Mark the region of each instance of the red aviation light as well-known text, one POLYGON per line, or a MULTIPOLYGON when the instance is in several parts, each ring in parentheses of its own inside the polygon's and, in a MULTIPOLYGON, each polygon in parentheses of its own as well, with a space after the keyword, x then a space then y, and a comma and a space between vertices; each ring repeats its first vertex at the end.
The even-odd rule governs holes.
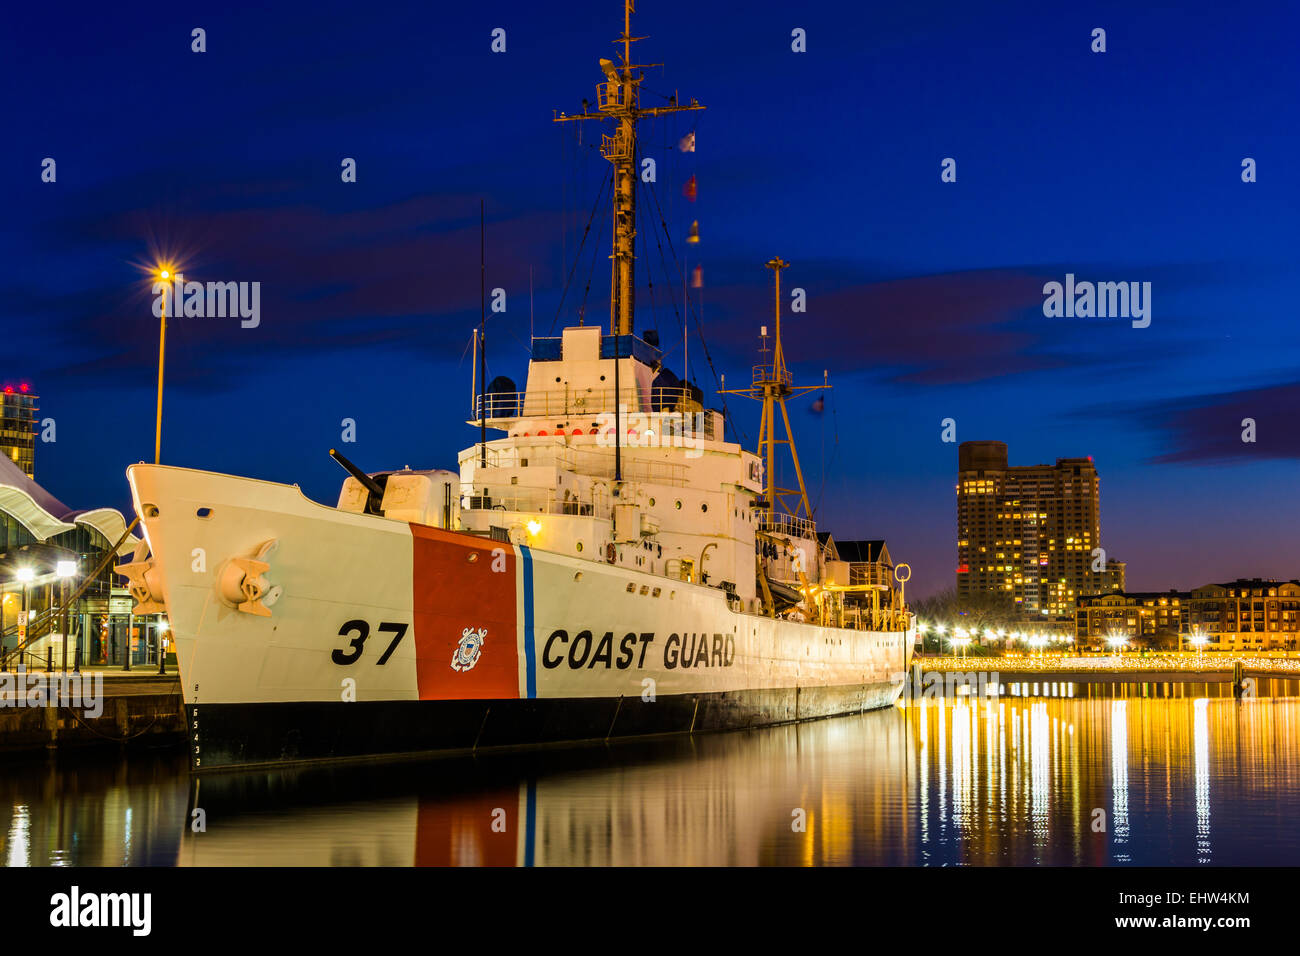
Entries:
POLYGON ((30 386, 26 383, 21 383, 19 387, 20 391, 24 393, 28 392, 30 386))

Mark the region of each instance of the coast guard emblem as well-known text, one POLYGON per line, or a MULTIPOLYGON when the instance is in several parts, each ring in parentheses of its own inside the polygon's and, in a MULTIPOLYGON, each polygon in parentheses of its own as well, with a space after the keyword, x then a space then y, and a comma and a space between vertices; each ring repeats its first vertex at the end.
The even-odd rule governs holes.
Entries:
POLYGON ((479 661, 487 632, 485 628, 465 628, 451 662, 452 669, 458 672, 467 671, 473 668, 479 661))

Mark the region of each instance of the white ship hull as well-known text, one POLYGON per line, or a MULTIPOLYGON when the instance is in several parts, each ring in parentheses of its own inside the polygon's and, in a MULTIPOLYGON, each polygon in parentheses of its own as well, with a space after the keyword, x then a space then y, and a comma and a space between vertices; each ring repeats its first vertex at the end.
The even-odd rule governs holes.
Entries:
POLYGON ((854 713, 891 704, 901 691, 914 633, 828 628, 732 610, 722 590, 626 568, 382 517, 350 513, 311 502, 294 486, 142 463, 127 472, 155 563, 151 578, 166 606, 177 650, 195 768, 520 745, 726 729, 854 713), (261 614, 231 597, 232 560, 256 561, 260 553, 274 598, 261 614))

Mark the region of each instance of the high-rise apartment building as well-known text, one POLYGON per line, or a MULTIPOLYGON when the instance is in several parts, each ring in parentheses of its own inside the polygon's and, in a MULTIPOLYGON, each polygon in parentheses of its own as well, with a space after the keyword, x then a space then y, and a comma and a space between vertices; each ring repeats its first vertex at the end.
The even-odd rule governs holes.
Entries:
POLYGON ((1079 597, 1124 589, 1125 565, 1093 551, 1100 548, 1099 482, 1092 458, 1059 458, 1054 465, 1009 466, 1005 442, 979 441, 960 444, 957 497, 958 565, 956 574, 958 599, 966 601, 985 595, 998 596, 1029 614, 1054 617, 1073 615, 1079 597))
POLYGON ((37 409, 37 398, 25 383, 18 386, 6 385, 0 395, 0 452, 26 473, 28 477, 34 477, 35 417, 37 409))

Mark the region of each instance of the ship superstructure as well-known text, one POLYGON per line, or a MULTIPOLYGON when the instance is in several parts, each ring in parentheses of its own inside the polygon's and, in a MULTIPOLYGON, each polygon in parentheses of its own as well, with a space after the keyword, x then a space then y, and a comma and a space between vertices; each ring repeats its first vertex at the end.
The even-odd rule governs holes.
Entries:
POLYGON ((889 704, 899 693, 914 641, 910 615, 891 575, 840 563, 813 521, 784 400, 800 393, 786 364, 780 328, 780 258, 769 261, 776 290, 774 332, 743 393, 764 403, 757 454, 728 439, 723 412, 707 406, 702 390, 668 370, 656 336, 634 332, 635 126, 643 116, 698 107, 640 108, 638 69, 630 61, 632 3, 625 0, 621 63, 603 62, 596 111, 557 119, 607 119, 616 129, 601 142, 615 181, 609 329, 581 324, 533 341, 525 388, 478 379, 468 422, 480 428, 480 440, 460 453, 456 470, 364 472, 334 451, 349 473, 334 507, 311 502, 294 486, 159 465, 134 465, 127 471, 147 542, 123 571, 141 608, 166 608, 176 642, 196 768, 736 728, 854 712, 889 704), (776 481, 778 445, 787 445, 798 487, 782 489, 776 481))

